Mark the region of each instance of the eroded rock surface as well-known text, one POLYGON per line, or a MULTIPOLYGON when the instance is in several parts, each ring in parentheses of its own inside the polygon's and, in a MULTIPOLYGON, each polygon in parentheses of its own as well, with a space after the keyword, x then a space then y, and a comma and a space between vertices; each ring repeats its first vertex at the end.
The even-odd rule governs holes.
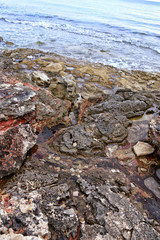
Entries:
POLYGON ((6 132, 0 135, 0 178, 15 172, 19 170, 22 164, 26 157, 27 152, 35 145, 37 137, 36 136, 34 132, 32 127, 28 124, 22 124, 17 126, 9 128, 6 132))
POLYGON ((160 230, 159 225, 160 219, 159 172, 159 159, 156 151, 148 156, 136 156, 132 147, 139 141, 150 142, 159 149, 158 127, 159 117, 153 119, 148 127, 149 121, 159 113, 160 93, 157 89, 159 85, 159 74, 146 73, 137 71, 128 72, 107 66, 97 65, 92 66, 87 63, 80 62, 31 49, 20 49, 6 52, 0 54, 0 76, 1 80, 0 93, 0 141, 1 177, 15 172, 15 175, 0 179, 0 239, 12 239, 37 240, 41 239, 54 240, 116 240, 160 239, 160 230), (150 138, 148 138, 148 129, 150 129, 150 138))

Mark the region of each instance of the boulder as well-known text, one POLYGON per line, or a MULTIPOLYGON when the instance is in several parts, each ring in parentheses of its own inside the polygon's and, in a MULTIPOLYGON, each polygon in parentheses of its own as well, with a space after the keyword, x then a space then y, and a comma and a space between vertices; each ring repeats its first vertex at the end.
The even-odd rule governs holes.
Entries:
POLYGON ((0 134, 0 178, 16 172, 18 170, 19 170, 22 164, 26 157, 27 152, 35 145, 37 137, 36 136, 32 128, 29 124, 23 124, 8 129, 8 130, 3 133, 0 134))
POLYGON ((153 153, 155 149, 149 144, 145 142, 140 142, 140 140, 135 146, 134 144, 133 149, 137 157, 138 156, 143 156, 148 155, 153 153))

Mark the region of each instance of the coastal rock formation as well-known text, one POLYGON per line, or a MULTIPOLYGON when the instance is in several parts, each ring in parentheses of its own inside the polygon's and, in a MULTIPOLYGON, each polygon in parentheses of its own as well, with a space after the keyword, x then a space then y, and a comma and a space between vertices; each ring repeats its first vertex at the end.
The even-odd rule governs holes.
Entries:
POLYGON ((143 239, 148 240, 153 239, 160 240, 160 231, 159 224, 160 220, 159 169, 159 158, 156 153, 159 146, 158 130, 159 118, 154 115, 159 113, 160 95, 159 90, 149 91, 149 88, 156 89, 158 81, 155 74, 121 71, 114 68, 100 65, 90 65, 86 63, 79 62, 31 49, 20 49, 11 51, 5 51, 0 58, 0 76, 1 80, 0 93, 0 167, 1 177, 8 176, 0 179, 0 239, 10 239, 15 238, 25 240, 88 240, 123 239, 130 240, 143 239), (150 142, 156 147, 155 152, 147 156, 145 151, 144 156, 135 155, 133 147, 138 141, 145 142, 150 142), (147 79, 151 82, 154 78, 155 83, 150 86, 146 84, 147 79), (6 176, 11 173, 15 175, 6 176), (126 88, 127 84, 130 88, 126 88))

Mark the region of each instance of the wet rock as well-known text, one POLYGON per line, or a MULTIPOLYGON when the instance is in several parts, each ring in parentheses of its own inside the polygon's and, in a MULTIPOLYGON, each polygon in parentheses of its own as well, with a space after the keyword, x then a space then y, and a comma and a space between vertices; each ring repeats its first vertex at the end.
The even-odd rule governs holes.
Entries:
POLYGON ((25 159, 27 152, 35 145, 37 137, 36 136, 32 128, 29 124, 22 124, 9 129, 2 134, 0 136, 0 178, 15 172, 19 170, 22 164, 25 159))
POLYGON ((152 191, 159 199, 160 197, 160 184, 152 177, 148 177, 150 178, 146 178, 144 181, 145 186, 149 189, 151 190, 149 191, 152 191))
POLYGON ((63 66, 59 63, 52 63, 48 64, 45 68, 43 68, 44 71, 52 73, 57 73, 63 70, 63 66))
POLYGON ((7 44, 5 45, 12 46, 14 45, 14 43, 10 41, 6 41, 5 43, 7 44))
POLYGON ((137 157, 138 156, 143 156, 148 155, 153 153, 155 149, 149 144, 145 142, 140 142, 140 140, 135 146, 134 144, 133 149, 137 157))
POLYGON ((50 82, 50 80, 48 76, 44 73, 39 71, 35 71, 33 72, 31 77, 32 81, 35 81, 38 86, 43 86, 44 87, 49 86, 50 82))
MULTIPOLYGON (((0 226, 1 234, 6 234, 10 232, 11 230, 16 233, 23 233, 24 236, 35 236, 42 239, 49 239, 50 237, 50 233, 48 227, 48 221, 40 209, 41 197, 36 191, 29 193, 25 195, 17 195, 10 197, 9 193, 1 196, 0 208, 1 206, 0 219, 0 226)), ((28 239, 33 239, 30 237, 30 238, 28 237, 28 239)))

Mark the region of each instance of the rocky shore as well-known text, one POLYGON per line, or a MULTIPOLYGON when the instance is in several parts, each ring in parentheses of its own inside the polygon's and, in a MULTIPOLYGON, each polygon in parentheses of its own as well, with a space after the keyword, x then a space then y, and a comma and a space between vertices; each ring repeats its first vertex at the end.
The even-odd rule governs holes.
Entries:
POLYGON ((6 50, 0 53, 0 188, 0 240, 38 240, 42 239, 55 240, 143 240, 160 240, 160 164, 159 160, 160 134, 160 73, 152 73, 136 71, 119 70, 113 67, 100 64, 92 64, 71 59, 53 54, 30 49, 19 49, 15 50, 6 50))

